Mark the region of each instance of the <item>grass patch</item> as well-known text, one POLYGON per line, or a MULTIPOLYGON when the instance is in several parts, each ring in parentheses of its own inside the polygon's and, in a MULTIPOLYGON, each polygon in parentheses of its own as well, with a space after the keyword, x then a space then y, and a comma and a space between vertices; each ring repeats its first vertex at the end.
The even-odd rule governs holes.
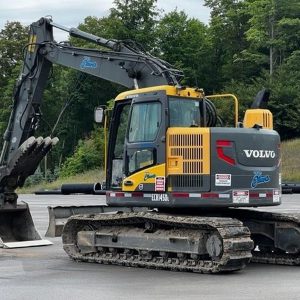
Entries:
POLYGON ((52 190, 55 189, 60 189, 60 188, 62 184, 73 183, 89 183, 102 182, 105 178, 104 171, 99 169, 95 169, 95 170, 86 171, 86 172, 65 178, 59 178, 56 180, 50 183, 42 183, 35 185, 27 187, 24 187, 17 190, 17 193, 22 194, 34 193, 36 191, 44 189, 52 190))
POLYGON ((300 182, 300 139, 293 139, 295 140, 291 140, 283 142, 282 143, 281 147, 282 149, 282 178, 283 182, 300 182))

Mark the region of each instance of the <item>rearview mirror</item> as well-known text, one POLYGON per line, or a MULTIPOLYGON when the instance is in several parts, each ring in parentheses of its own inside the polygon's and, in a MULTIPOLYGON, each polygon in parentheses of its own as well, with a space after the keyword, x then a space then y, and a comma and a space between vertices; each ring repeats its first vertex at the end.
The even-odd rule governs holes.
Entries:
POLYGON ((104 117, 104 108, 102 107, 96 107, 94 111, 94 121, 97 123, 101 123, 99 124, 103 123, 104 117))

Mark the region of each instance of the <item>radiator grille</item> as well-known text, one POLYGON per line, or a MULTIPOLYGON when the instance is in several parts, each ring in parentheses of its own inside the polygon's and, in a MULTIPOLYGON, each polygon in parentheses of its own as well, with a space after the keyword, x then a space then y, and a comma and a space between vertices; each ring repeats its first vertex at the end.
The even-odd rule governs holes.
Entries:
POLYGON ((182 157, 183 161, 183 174, 203 174, 203 134, 173 134, 169 136, 169 148, 171 156, 178 156, 182 157))
POLYGON ((203 187, 203 175, 170 175, 169 178, 169 184, 174 188, 181 188, 181 191, 184 191, 184 188, 199 188, 203 187))
POLYGON ((263 126, 264 128, 273 129, 273 124, 272 115, 268 112, 264 112, 263 115, 263 126))
POLYGON ((210 140, 209 129, 205 128, 169 128, 167 135, 167 143, 168 147, 167 156, 169 163, 167 169, 169 187, 173 190, 202 190, 207 183, 204 183, 209 180, 210 168, 210 140), (206 175, 207 180, 203 180, 206 175))

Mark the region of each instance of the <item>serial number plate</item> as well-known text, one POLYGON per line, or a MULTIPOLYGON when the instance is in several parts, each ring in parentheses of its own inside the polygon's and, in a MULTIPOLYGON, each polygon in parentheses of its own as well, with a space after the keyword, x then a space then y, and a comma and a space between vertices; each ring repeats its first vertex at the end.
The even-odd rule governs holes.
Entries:
POLYGON ((169 198, 167 194, 152 194, 151 196, 151 200, 153 201, 160 202, 169 202, 169 198))

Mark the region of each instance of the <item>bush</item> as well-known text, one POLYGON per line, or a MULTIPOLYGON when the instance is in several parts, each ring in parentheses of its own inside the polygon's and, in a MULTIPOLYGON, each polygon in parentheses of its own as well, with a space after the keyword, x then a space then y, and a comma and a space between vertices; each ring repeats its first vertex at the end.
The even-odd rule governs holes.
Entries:
POLYGON ((58 178, 59 173, 58 170, 60 169, 56 168, 55 168, 53 172, 51 170, 47 170, 46 173, 46 174, 42 172, 41 168, 38 168, 33 175, 32 175, 26 179, 24 186, 27 187, 37 185, 41 183, 50 183, 54 181, 58 178))
POLYGON ((104 137, 103 128, 99 128, 92 131, 91 137, 84 140, 79 140, 78 144, 73 155, 71 157, 67 158, 61 169, 60 173, 60 177, 68 177, 89 170, 102 167, 104 163, 104 137))

